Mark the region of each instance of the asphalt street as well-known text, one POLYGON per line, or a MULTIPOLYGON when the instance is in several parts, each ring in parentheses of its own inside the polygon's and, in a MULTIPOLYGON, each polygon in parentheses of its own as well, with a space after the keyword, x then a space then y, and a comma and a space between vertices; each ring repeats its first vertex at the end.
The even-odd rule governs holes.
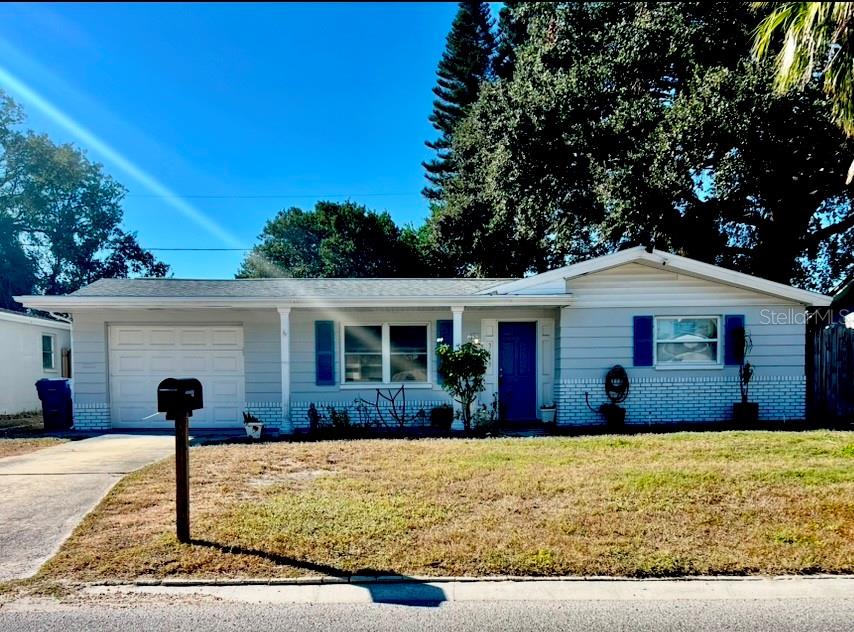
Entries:
POLYGON ((446 602, 433 606, 385 604, 320 604, 162 603, 84 604, 69 606, 15 602, 0 609, 0 630, 27 632, 41 630, 98 631, 265 630, 316 630, 326 632, 404 630, 432 631, 539 630, 583 631, 600 630, 676 630, 806 632, 851 632, 854 619, 854 599, 853 599, 667 600, 643 601, 622 600, 554 601, 484 601, 446 602))

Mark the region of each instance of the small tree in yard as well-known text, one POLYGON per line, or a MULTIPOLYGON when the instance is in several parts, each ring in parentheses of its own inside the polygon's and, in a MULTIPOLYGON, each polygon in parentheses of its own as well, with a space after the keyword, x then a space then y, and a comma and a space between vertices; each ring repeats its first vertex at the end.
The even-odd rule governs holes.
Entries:
POLYGON ((440 370, 443 380, 442 388, 452 396, 462 407, 462 418, 465 431, 470 431, 472 419, 471 406, 478 396, 484 389, 484 378, 490 356, 489 351, 476 342, 469 341, 455 348, 440 341, 436 349, 440 365, 440 370))

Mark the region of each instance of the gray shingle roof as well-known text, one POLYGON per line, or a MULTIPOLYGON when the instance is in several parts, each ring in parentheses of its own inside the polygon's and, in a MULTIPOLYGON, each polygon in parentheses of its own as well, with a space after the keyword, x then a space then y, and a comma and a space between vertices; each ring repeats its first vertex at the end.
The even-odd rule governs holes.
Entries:
POLYGON ((105 297, 178 297, 223 298, 313 298, 336 297, 418 297, 467 296, 514 279, 479 279, 465 278, 443 279, 354 279, 313 279, 277 278, 270 279, 202 280, 178 279, 101 279, 72 293, 72 296, 105 297))

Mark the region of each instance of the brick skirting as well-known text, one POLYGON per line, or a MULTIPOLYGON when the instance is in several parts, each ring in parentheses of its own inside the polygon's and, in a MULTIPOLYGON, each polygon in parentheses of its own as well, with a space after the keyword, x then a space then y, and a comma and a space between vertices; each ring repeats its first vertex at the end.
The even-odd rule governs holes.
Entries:
MULTIPOLYGON (((656 377, 631 379, 629 395, 622 405, 626 410, 626 424, 641 424, 726 421, 732 419, 732 405, 741 400, 738 377, 656 377)), ((806 378, 802 376, 755 376, 750 384, 749 400, 759 403, 760 420, 803 420, 805 415, 806 378)), ((555 388, 558 423, 566 425, 602 423, 602 416, 585 404, 585 392, 589 393, 590 406, 594 409, 607 401, 602 378, 576 378, 557 381, 555 388)))

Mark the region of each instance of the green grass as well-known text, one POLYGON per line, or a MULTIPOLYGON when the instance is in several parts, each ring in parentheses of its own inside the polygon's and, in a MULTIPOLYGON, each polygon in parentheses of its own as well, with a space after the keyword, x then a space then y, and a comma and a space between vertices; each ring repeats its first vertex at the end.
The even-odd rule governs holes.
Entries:
POLYGON ((173 535, 173 464, 167 460, 125 478, 87 518, 38 577, 45 582, 129 579, 141 576, 258 577, 360 573, 415 575, 571 575, 671 576, 687 574, 854 573, 854 432, 734 432, 568 438, 333 442, 202 447, 191 449, 193 545, 179 545, 173 535))

